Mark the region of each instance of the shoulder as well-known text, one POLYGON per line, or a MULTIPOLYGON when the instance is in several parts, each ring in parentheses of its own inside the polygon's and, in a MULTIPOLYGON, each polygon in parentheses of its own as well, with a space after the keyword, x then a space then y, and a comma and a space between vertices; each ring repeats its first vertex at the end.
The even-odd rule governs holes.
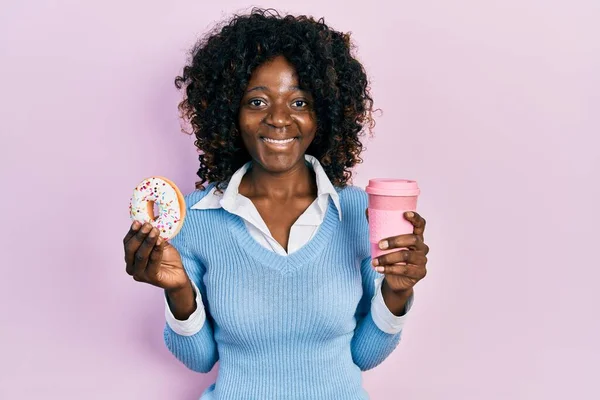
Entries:
POLYGON ((181 246, 195 242, 200 238, 209 235, 210 226, 215 215, 209 211, 213 210, 195 210, 191 208, 204 198, 213 192, 214 184, 208 184, 203 190, 197 189, 185 195, 184 194, 185 208, 186 212, 182 227, 176 236, 172 239, 172 243, 176 246, 181 246))
POLYGON ((360 187, 348 185, 342 189, 337 189, 342 210, 342 228, 347 238, 347 242, 352 244, 352 247, 357 254, 357 257, 362 260, 369 255, 369 243, 368 236, 369 232, 368 223, 366 216, 366 209, 368 205, 368 197, 366 192, 360 187))
POLYGON ((338 193, 343 213, 347 210, 351 213, 358 212, 362 213, 364 215, 365 210, 368 204, 368 196, 364 189, 357 186, 350 185, 343 188, 336 189, 338 193))
POLYGON ((185 204, 187 212, 197 203, 202 199, 208 195, 213 192, 213 190, 216 185, 215 183, 209 183, 203 190, 197 189, 185 195, 184 196, 185 204))

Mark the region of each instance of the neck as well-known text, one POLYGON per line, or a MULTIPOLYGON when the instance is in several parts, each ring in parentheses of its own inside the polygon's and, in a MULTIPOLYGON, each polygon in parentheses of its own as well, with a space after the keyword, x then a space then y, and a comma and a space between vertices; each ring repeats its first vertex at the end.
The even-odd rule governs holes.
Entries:
POLYGON ((283 200, 289 199, 293 197, 311 195, 316 196, 317 192, 316 180, 313 172, 303 160, 286 172, 274 173, 266 170, 257 163, 253 163, 248 172, 244 176, 240 185, 240 192, 248 197, 264 197, 272 199, 283 200))

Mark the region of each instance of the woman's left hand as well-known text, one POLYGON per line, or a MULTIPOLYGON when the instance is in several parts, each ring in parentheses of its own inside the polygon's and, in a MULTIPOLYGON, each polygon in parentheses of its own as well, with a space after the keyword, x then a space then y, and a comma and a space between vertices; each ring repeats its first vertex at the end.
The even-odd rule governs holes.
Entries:
POLYGON ((426 267, 429 248, 424 241, 424 232, 426 223, 425 219, 415 212, 409 211, 404 213, 405 219, 412 223, 414 228, 412 234, 407 234, 386 238, 379 242, 380 249, 385 250, 399 248, 406 248, 404 249, 388 253, 373 259, 372 263, 376 270, 385 275, 385 283, 391 291, 397 294, 401 294, 411 292, 415 284, 425 277, 427 272, 426 267))

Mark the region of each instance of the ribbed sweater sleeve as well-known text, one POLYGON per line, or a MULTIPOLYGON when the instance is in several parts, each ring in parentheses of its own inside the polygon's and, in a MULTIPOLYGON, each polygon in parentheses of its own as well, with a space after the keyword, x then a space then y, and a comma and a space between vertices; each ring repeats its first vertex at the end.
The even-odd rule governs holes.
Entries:
POLYGON ((383 362, 392 352, 397 346, 401 337, 401 332, 394 334, 388 334, 379 329, 373 320, 371 312, 371 302, 374 295, 375 281, 378 275, 371 265, 371 257, 367 257, 361 263, 361 267, 363 291, 363 295, 356 312, 357 325, 351 343, 351 350, 353 359, 355 363, 361 370, 365 371, 374 368, 383 362))
MULTIPOLYGON (((205 373, 211 370, 219 358, 213 332, 213 323, 206 307, 206 320, 200 331, 190 336, 179 335, 166 323, 164 329, 164 340, 167 347, 172 354, 191 370, 205 373)), ((188 219, 179 234, 171 240, 171 244, 179 251, 185 270, 189 277, 195 284, 201 293, 203 303, 208 304, 206 298, 206 289, 202 279, 205 272, 205 267, 189 248, 186 243, 197 243, 201 239, 194 234, 200 231, 198 227, 190 226, 194 224, 192 219, 188 219)))
POLYGON ((363 293, 355 314, 357 325, 351 343, 351 349, 353 360, 358 367, 364 371, 374 368, 383 362, 399 344, 401 336, 401 331, 394 334, 387 333, 380 329, 374 321, 372 313, 372 302, 375 295, 375 280, 381 276, 371 265, 368 223, 364 212, 368 205, 368 197, 364 190, 356 187, 349 187, 341 192, 345 206, 344 211, 344 220, 349 224, 348 229, 354 236, 354 241, 361 258, 360 268, 361 272, 363 293))

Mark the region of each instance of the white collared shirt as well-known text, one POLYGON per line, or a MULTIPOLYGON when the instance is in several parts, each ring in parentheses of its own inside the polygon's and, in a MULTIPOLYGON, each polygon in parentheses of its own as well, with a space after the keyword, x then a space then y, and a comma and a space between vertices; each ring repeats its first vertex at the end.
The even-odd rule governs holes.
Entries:
MULTIPOLYGON (((312 168, 315 174, 317 186, 317 197, 292 226, 289 235, 287 252, 272 236, 266 224, 251 200, 239 193, 239 186, 243 177, 250 167, 252 162, 247 163, 232 175, 227 187, 222 193, 218 193, 215 188, 190 208, 199 210, 222 208, 232 214, 239 216, 244 222, 249 234, 260 244, 270 250, 284 256, 288 255, 298 250, 312 239, 325 217, 329 203, 330 197, 337 210, 339 219, 342 220, 342 213, 337 192, 318 160, 313 156, 305 155, 305 159, 312 168)), ((395 334, 402 330, 407 315, 412 305, 413 296, 408 300, 406 307, 406 313, 402 316, 396 316, 386 307, 381 291, 383 275, 374 280, 375 294, 371 303, 371 311, 374 322, 384 333, 395 334)), ((165 316, 168 324, 175 332, 181 335, 192 335, 200 331, 206 319, 204 307, 200 293, 196 285, 192 282, 196 295, 197 309, 184 321, 175 319, 165 299, 165 316)))

